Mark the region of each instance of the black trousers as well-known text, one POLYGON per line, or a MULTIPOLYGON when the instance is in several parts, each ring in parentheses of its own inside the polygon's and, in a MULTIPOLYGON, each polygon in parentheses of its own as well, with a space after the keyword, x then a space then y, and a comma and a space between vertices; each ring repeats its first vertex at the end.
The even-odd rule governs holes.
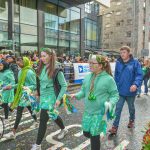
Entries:
POLYGON ((100 150, 100 135, 94 136, 93 136, 88 132, 83 131, 84 136, 88 138, 90 138, 91 146, 91 150, 100 150))
MULTIPOLYGON (((40 118, 40 122, 38 132, 36 143, 36 144, 40 145, 43 139, 46 132, 47 127, 47 123, 49 119, 48 113, 47 112, 48 110, 41 109, 40 118)), ((55 123, 61 128, 59 129, 64 129, 65 127, 62 120, 60 116, 58 116, 56 120, 55 119, 55 123)))
MULTIPOLYGON (((23 114, 24 107, 18 106, 17 109, 17 114, 14 127, 15 131, 17 129, 22 117, 22 112, 23 114)), ((32 113, 31 106, 27 106, 27 108, 29 111, 34 120, 37 121, 37 119, 36 115, 32 115, 32 113)))
POLYGON ((9 108, 8 103, 4 103, 2 104, 1 105, 1 106, 4 110, 5 119, 8 119, 9 112, 9 108))

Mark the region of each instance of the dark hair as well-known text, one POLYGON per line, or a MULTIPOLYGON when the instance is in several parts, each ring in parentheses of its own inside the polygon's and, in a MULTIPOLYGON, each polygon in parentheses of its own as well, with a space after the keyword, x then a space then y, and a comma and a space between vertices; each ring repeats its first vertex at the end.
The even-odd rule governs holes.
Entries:
MULTIPOLYGON (((56 56, 56 54, 54 50, 49 48, 42 48, 41 52, 45 52, 46 53, 50 56, 52 57, 50 58, 48 64, 46 68, 47 74, 48 72, 48 77, 51 78, 52 78, 53 74, 55 70, 56 56)), ((40 60, 39 62, 39 66, 37 72, 38 75, 40 75, 42 70, 44 66, 43 62, 40 60)))
POLYGON ((3 66, 3 70, 0 71, 4 71, 8 69, 9 69, 9 64, 3 60, 2 61, 1 59, 0 64, 3 64, 4 68, 3 66))
POLYGON ((17 61, 23 60, 23 57, 17 57, 16 60, 17 61))

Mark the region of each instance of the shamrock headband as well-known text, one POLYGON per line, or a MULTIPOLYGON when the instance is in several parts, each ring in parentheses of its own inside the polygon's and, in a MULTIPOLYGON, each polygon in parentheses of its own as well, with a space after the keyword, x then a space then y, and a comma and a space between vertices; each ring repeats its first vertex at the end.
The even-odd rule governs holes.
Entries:
POLYGON ((107 57, 105 57, 101 55, 96 55, 90 54, 89 56, 89 60, 95 60, 100 64, 102 64, 105 68, 108 62, 106 58, 107 57))

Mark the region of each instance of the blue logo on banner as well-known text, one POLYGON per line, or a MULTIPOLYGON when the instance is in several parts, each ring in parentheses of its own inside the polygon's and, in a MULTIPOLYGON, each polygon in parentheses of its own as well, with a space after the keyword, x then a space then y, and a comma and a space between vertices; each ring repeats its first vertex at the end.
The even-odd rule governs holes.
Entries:
POLYGON ((79 73, 83 73, 83 66, 78 66, 79 72, 79 73))
POLYGON ((82 73, 89 72, 89 66, 78 66, 79 73, 82 73))

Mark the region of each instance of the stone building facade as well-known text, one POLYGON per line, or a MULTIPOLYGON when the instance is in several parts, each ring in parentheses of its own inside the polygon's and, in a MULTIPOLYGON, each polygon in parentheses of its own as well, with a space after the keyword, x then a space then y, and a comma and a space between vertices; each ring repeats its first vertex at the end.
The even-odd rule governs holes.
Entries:
POLYGON ((101 49, 108 50, 119 51, 119 48, 124 45, 127 45, 132 48, 132 52, 135 57, 139 57, 149 55, 146 53, 149 49, 150 33, 150 1, 148 0, 119 0, 111 0, 110 4, 110 8, 102 8, 100 14, 100 15, 102 22, 102 28, 100 44, 101 45, 101 49), (142 49, 146 49, 143 54, 142 49))

